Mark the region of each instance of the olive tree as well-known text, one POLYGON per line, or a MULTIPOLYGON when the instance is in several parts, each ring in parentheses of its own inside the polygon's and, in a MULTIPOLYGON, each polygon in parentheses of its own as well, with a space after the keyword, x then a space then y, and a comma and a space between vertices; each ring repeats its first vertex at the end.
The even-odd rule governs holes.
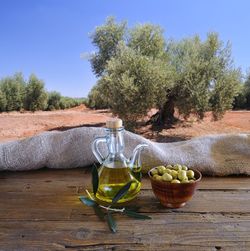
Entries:
MULTIPOLYGON (((93 104, 104 105, 110 107, 113 113, 118 115, 125 120, 133 121, 145 115, 152 107, 161 106, 166 95, 167 90, 166 86, 170 85, 170 78, 173 76, 170 72, 168 63, 163 60, 166 59, 165 48, 165 42, 162 29, 158 26, 150 25, 152 24, 138 25, 127 33, 125 23, 115 23, 113 18, 111 26, 115 38, 119 37, 111 50, 110 45, 110 41, 104 37, 100 36, 100 30, 109 31, 111 30, 109 21, 105 25, 97 28, 96 33, 92 36, 98 41, 102 40, 102 44, 94 43, 100 50, 94 55, 98 58, 105 58, 107 64, 102 69, 101 74, 96 74, 99 78, 97 85, 93 87, 89 95, 89 101, 93 104), (108 48, 109 53, 103 53, 101 47, 108 48), (107 58, 106 55, 112 55, 107 58)), ((94 64, 91 60, 93 71, 100 73, 99 65, 94 64)))
POLYGON ((7 102, 5 94, 1 91, 1 88, 0 91, 0 112, 2 112, 6 111, 6 108, 7 102))
POLYGON ((106 109, 110 107, 109 105, 108 96, 104 89, 104 92, 103 89, 104 88, 106 87, 103 84, 103 79, 101 79, 97 82, 99 83, 95 85, 94 86, 91 90, 88 95, 88 100, 87 105, 89 108, 96 109, 106 109))
POLYGON ((217 120, 222 118, 226 110, 228 110, 232 108, 234 99, 238 94, 240 90, 241 74, 240 70, 234 69, 236 70, 231 70, 230 72, 226 72, 221 76, 218 78, 215 84, 214 88, 211 93, 211 108, 213 112, 214 119, 217 120))
POLYGON ((160 26, 147 23, 149 24, 141 24, 137 25, 129 31, 128 45, 131 49, 132 48, 142 55, 155 58, 163 58, 166 56, 165 49, 166 43, 165 45, 165 40, 163 36, 163 30, 160 26))
POLYGON ((0 87, 2 95, 2 106, 1 110, 4 111, 11 111, 18 110, 18 111, 23 108, 23 102, 25 90, 25 82, 21 73, 16 73, 14 76, 10 77, 3 78, 0 83, 0 87))
POLYGON ((230 109, 234 99, 240 89, 241 77, 240 71, 232 66, 231 52, 229 44, 223 46, 216 33, 210 33, 205 41, 203 43, 198 36, 192 38, 184 39, 179 42, 172 41, 168 42, 167 51, 172 65, 175 69, 177 78, 176 78, 174 87, 169 92, 166 103, 166 108, 160 112, 165 115, 164 119, 173 117, 174 107, 177 107, 180 113, 186 117, 192 113, 196 114, 201 120, 204 116, 204 113, 209 110, 213 110, 214 118, 216 119, 221 117, 227 109, 230 109), (168 110, 172 107, 172 111, 168 110))
POLYGON ((118 46, 116 53, 116 56, 110 59, 106 68, 106 74, 98 82, 99 87, 107 98, 107 101, 113 112, 126 121, 135 121, 144 116, 145 116, 150 109, 158 104, 160 104, 165 96, 164 94, 169 84, 170 73, 164 62, 159 61, 150 57, 145 56, 121 42, 118 46))
POLYGON ((91 58, 90 60, 93 72, 94 72, 97 77, 103 76, 102 75, 106 68, 108 60, 112 58, 115 54, 116 48, 119 42, 119 41, 124 40, 124 38, 126 31, 126 22, 116 23, 114 17, 108 17, 105 24, 96 28, 94 32, 91 36, 91 39, 93 44, 98 50, 91 58))
POLYGON ((179 41, 165 40, 161 27, 150 24, 137 25, 129 31, 123 23, 115 23, 113 18, 102 26, 98 27, 92 36, 94 44, 98 49, 91 61, 93 70, 99 79, 96 90, 105 94, 108 103, 114 113, 128 120, 134 120, 145 115, 148 110, 155 107, 160 110, 154 117, 154 122, 158 124, 171 123, 175 120, 174 113, 176 108, 186 119, 191 113, 196 114, 198 118, 203 119, 205 111, 212 110, 215 119, 221 118, 227 109, 231 108, 234 98, 239 92, 241 80, 241 72, 233 66, 229 43, 224 45, 216 33, 209 33, 204 42, 197 36, 179 41), (101 64, 96 64, 95 60, 100 60, 101 64))
POLYGON ((47 109, 50 110, 55 110, 60 109, 61 94, 58 92, 54 91, 49 93, 48 94, 48 98, 47 105, 48 105, 47 109))
POLYGON ((44 83, 43 81, 38 79, 33 73, 29 78, 29 79, 28 83, 26 87, 25 106, 26 109, 31 111, 44 110, 46 109, 47 105, 47 101, 48 97, 47 93, 44 88, 44 83))
POLYGON ((244 94, 246 99, 246 108, 250 109, 250 73, 249 73, 245 82, 244 90, 244 94))

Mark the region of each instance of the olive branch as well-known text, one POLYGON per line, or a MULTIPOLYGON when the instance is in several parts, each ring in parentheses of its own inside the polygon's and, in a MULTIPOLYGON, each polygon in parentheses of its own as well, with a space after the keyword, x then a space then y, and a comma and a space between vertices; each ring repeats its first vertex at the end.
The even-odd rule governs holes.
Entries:
POLYGON ((115 207, 115 204, 122 198, 127 194, 133 181, 128 182, 128 183, 121 188, 112 199, 112 203, 108 206, 106 206, 99 204, 95 198, 96 193, 98 189, 99 181, 98 171, 96 165, 94 165, 92 169, 92 178, 93 196, 86 188, 85 192, 86 191, 87 196, 79 196, 79 200, 84 204, 87 206, 93 207, 95 213, 101 221, 106 221, 108 224, 110 230, 114 233, 117 231, 117 225, 114 217, 113 216, 114 213, 120 213, 128 216, 133 218, 142 220, 151 219, 151 217, 137 212, 139 208, 138 207, 120 208, 115 207))

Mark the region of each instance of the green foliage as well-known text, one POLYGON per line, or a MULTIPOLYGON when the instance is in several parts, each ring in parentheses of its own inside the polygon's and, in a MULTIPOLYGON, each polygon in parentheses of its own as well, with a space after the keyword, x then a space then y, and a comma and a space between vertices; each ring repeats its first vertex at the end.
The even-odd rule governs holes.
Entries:
POLYGON ((38 79, 34 74, 32 74, 29 79, 28 83, 26 87, 25 107, 26 109, 31 111, 44 110, 47 108, 47 101, 48 97, 47 93, 44 88, 44 83, 43 81, 38 79))
POLYGON ((103 84, 103 80, 101 79, 100 79, 97 84, 93 86, 93 87, 88 95, 88 100, 87 105, 89 108, 96 109, 105 109, 109 108, 108 97, 104 92, 103 89, 104 88, 103 84))
POLYGON ((117 225, 115 219, 113 217, 111 212, 109 210, 107 213, 107 219, 110 230, 111 231, 114 233, 116 233, 117 229, 116 231, 117 225))
POLYGON ((166 55, 165 52, 165 40, 163 36, 163 31, 160 26, 158 26, 150 24, 141 24, 131 29, 128 44, 129 47, 132 48, 141 54, 145 56, 149 56, 155 58, 163 57, 166 55))
POLYGON ((172 41, 168 44, 167 51, 172 65, 175 69, 177 76, 175 84, 171 90, 170 89, 171 95, 170 96, 174 97, 175 106, 178 106, 179 112, 185 116, 187 116, 193 111, 202 114, 206 108, 208 100, 208 92, 207 88, 209 84, 204 77, 204 67, 203 60, 201 52, 201 43, 198 37, 183 40, 177 43, 172 41))
POLYGON ((66 109, 70 108, 75 107, 81 104, 85 104, 86 103, 86 99, 82 98, 74 98, 62 96, 60 100, 59 105, 60 109, 66 109))
POLYGON ((122 197, 126 195, 130 188, 132 183, 134 182, 132 181, 130 181, 120 189, 113 198, 112 201, 112 205, 116 204, 122 197))
POLYGON ((166 86, 168 85, 169 70, 164 67, 164 65, 152 58, 144 56, 120 42, 115 56, 109 61, 106 70, 107 74, 101 79, 103 96, 104 95, 108 97, 108 101, 113 113, 119 115, 119 117, 127 121, 135 121, 146 114, 150 108, 152 108, 156 103, 160 103, 160 96, 165 93, 166 86))
POLYGON ((227 44, 224 48, 222 43, 219 39, 217 33, 209 33, 205 42, 201 42, 200 38, 196 36, 193 38, 185 39, 177 43, 172 41, 168 45, 167 51, 171 60, 171 64, 175 67, 177 75, 176 83, 173 89, 171 90, 172 94, 175 98, 175 104, 181 114, 182 114, 186 117, 193 112, 201 119, 204 117, 204 113, 209 110, 212 109, 215 119, 221 118, 221 117, 227 109, 230 109, 234 98, 240 89, 241 77, 239 70, 235 70, 231 65, 231 55, 230 46, 227 44))
POLYGON ((112 112, 127 121, 135 121, 141 118, 153 107, 159 108, 161 115, 160 119, 166 119, 173 114, 175 106, 179 111, 186 119, 192 113, 196 114, 198 118, 203 119, 205 111, 212 110, 215 119, 221 118, 227 109, 231 109, 234 99, 240 91, 241 79, 241 72, 233 66, 230 44, 224 45, 216 33, 209 33, 204 42, 197 36, 179 41, 164 40, 162 28, 151 24, 138 25, 127 31, 125 23, 117 24, 112 17, 102 26, 98 27, 92 36, 94 45, 98 48, 95 57, 106 63, 98 64, 91 60, 92 67, 100 79, 89 95, 90 107, 97 107, 96 103, 107 104, 111 108, 112 112), (114 37, 112 41, 112 32, 114 37))
POLYGON ((87 98, 78 98, 62 97, 60 93, 55 91, 48 93, 45 90, 43 81, 39 80, 35 75, 31 75, 27 84, 21 73, 17 73, 11 77, 7 77, 0 80, 0 112, 9 111, 18 111, 24 109, 33 111, 40 110, 49 110, 64 109, 73 107, 77 106, 81 104, 87 104, 87 98))
POLYGON ((246 98, 246 103, 245 107, 248 109, 250 109, 250 72, 245 83, 244 92, 244 94, 246 98))
POLYGON ((95 206, 97 203, 93 200, 89 198, 83 196, 79 196, 79 200, 84 204, 88 206, 95 206))
POLYGON ((7 77, 2 79, 0 83, 1 95, 1 100, 3 101, 0 101, 2 104, 0 110, 3 111, 8 111, 21 110, 23 107, 23 103, 25 88, 25 82, 24 82, 22 74, 18 73, 11 77, 7 77))
POLYGON ((246 78, 246 80, 243 85, 242 83, 241 89, 239 94, 235 99, 234 105, 234 109, 250 109, 250 72, 249 72, 246 78))
POLYGON ((92 41, 93 45, 97 47, 98 48, 98 52, 92 56, 90 60, 92 67, 93 72, 99 77, 103 74, 106 67, 107 62, 111 57, 115 55, 116 48, 119 42, 120 41, 124 39, 124 37, 126 30, 126 22, 118 23, 116 23, 114 17, 110 17, 106 19, 106 23, 102 26, 97 27, 95 31, 91 36, 92 41))
POLYGON ((115 233, 117 230, 117 226, 116 221, 113 216, 113 213, 122 213, 130 217, 140 220, 144 220, 151 219, 151 217, 146 215, 139 214, 139 213, 135 211, 139 209, 135 207, 133 209, 132 207, 128 208, 122 207, 124 208, 116 208, 115 206, 119 201, 121 199, 127 194, 130 188, 133 181, 131 181, 126 184, 118 191, 114 197, 113 196, 112 202, 109 206, 105 206, 99 203, 98 199, 96 197, 96 193, 98 189, 99 179, 97 165, 96 167, 95 163, 92 169, 92 183, 93 191, 92 195, 87 189, 85 190, 88 196, 89 197, 83 196, 79 196, 79 200, 84 204, 89 207, 91 207, 94 209, 95 213, 101 221, 105 221, 106 218, 109 227, 111 232, 115 233), (107 211, 105 214, 104 209, 107 211))
POLYGON ((50 92, 48 95, 48 106, 47 104, 48 108, 46 109, 51 110, 56 110, 60 109, 61 94, 59 92, 53 91, 54 92, 50 92))
POLYGON ((83 98, 74 98, 75 102, 76 100, 77 105, 83 104, 87 106, 88 102, 88 98, 87 98, 81 97, 83 98))
POLYGON ((92 169, 92 180, 93 192, 95 196, 96 194, 98 189, 99 183, 99 179, 97 165, 96 167, 95 163, 92 169))
POLYGON ((151 217, 146 215, 143 215, 133 211, 126 209, 124 210, 124 214, 130 217, 137 219, 145 220, 147 219, 151 219, 151 217))
POLYGON ((6 111, 7 102, 5 94, 1 91, 1 88, 0 90, 0 112, 2 112, 6 111))
POLYGON ((217 120, 222 118, 226 110, 231 109, 233 104, 234 98, 239 93, 240 89, 241 75, 239 71, 240 70, 233 70, 231 71, 226 73, 219 77, 211 94, 211 103, 213 114, 214 119, 217 120))

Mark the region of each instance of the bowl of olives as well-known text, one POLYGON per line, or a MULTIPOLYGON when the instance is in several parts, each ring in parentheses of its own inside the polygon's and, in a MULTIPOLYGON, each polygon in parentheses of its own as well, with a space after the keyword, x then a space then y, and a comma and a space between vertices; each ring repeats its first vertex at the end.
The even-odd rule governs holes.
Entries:
POLYGON ((202 177, 201 173, 197 170, 191 169, 184 165, 176 164, 177 165, 158 166, 151 169, 148 173, 151 183, 153 191, 155 195, 159 200, 162 205, 169 208, 179 208, 184 206, 192 197, 198 184, 202 177))

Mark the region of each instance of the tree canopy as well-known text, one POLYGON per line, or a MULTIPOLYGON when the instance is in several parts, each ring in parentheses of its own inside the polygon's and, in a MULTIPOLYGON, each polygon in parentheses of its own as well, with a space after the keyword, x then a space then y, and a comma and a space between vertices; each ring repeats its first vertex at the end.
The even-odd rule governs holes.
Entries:
POLYGON ((119 42, 120 41, 125 39, 126 27, 126 22, 119 23, 119 24, 114 21, 116 20, 112 17, 107 18, 107 19, 105 24, 96 28, 94 33, 91 36, 92 42, 94 46, 98 49, 98 52, 93 55, 90 60, 93 71, 98 77, 102 76, 106 68, 107 63, 115 54, 116 48, 119 42))
POLYGON ((125 120, 134 121, 145 115, 149 109, 153 107, 156 103, 160 103, 160 98, 165 91, 167 85, 169 85, 168 79, 170 79, 168 70, 162 62, 162 64, 153 58, 145 56, 129 47, 122 42, 117 46, 116 56, 109 61, 106 70, 106 74, 100 79, 98 84, 107 98, 107 101, 113 112, 113 113, 118 115, 125 120))
POLYGON ((38 110, 42 110, 46 109, 47 102, 48 96, 44 88, 44 84, 42 80, 40 80, 33 74, 32 74, 29 79, 26 89, 25 108, 28 110, 34 111, 38 110))
POLYGON ((163 31, 159 26, 151 24, 141 24, 128 29, 125 22, 117 23, 114 18, 109 18, 104 25, 97 27, 91 38, 93 43, 98 49, 91 61, 93 72, 99 77, 95 90, 105 93, 103 101, 110 107, 113 113, 126 120, 136 120, 143 116, 152 108, 158 108, 159 112, 154 118, 155 123, 162 123, 173 122, 175 108, 186 118, 191 114, 196 114, 198 118, 203 119, 205 111, 212 110, 215 119, 221 118, 226 110, 231 108, 235 97, 240 90, 241 78, 241 71, 233 66, 230 43, 225 44, 220 40, 217 33, 208 33, 207 38, 203 42, 198 35, 177 41, 164 38, 163 31), (102 64, 95 64, 94 58, 99 59, 102 64))
POLYGON ((8 111, 16 110, 18 111, 22 109, 23 107, 23 101, 25 94, 25 82, 21 73, 16 73, 13 77, 9 77, 3 78, 0 82, 0 91, 1 89, 0 98, 1 107, 2 112, 3 110, 8 111))

